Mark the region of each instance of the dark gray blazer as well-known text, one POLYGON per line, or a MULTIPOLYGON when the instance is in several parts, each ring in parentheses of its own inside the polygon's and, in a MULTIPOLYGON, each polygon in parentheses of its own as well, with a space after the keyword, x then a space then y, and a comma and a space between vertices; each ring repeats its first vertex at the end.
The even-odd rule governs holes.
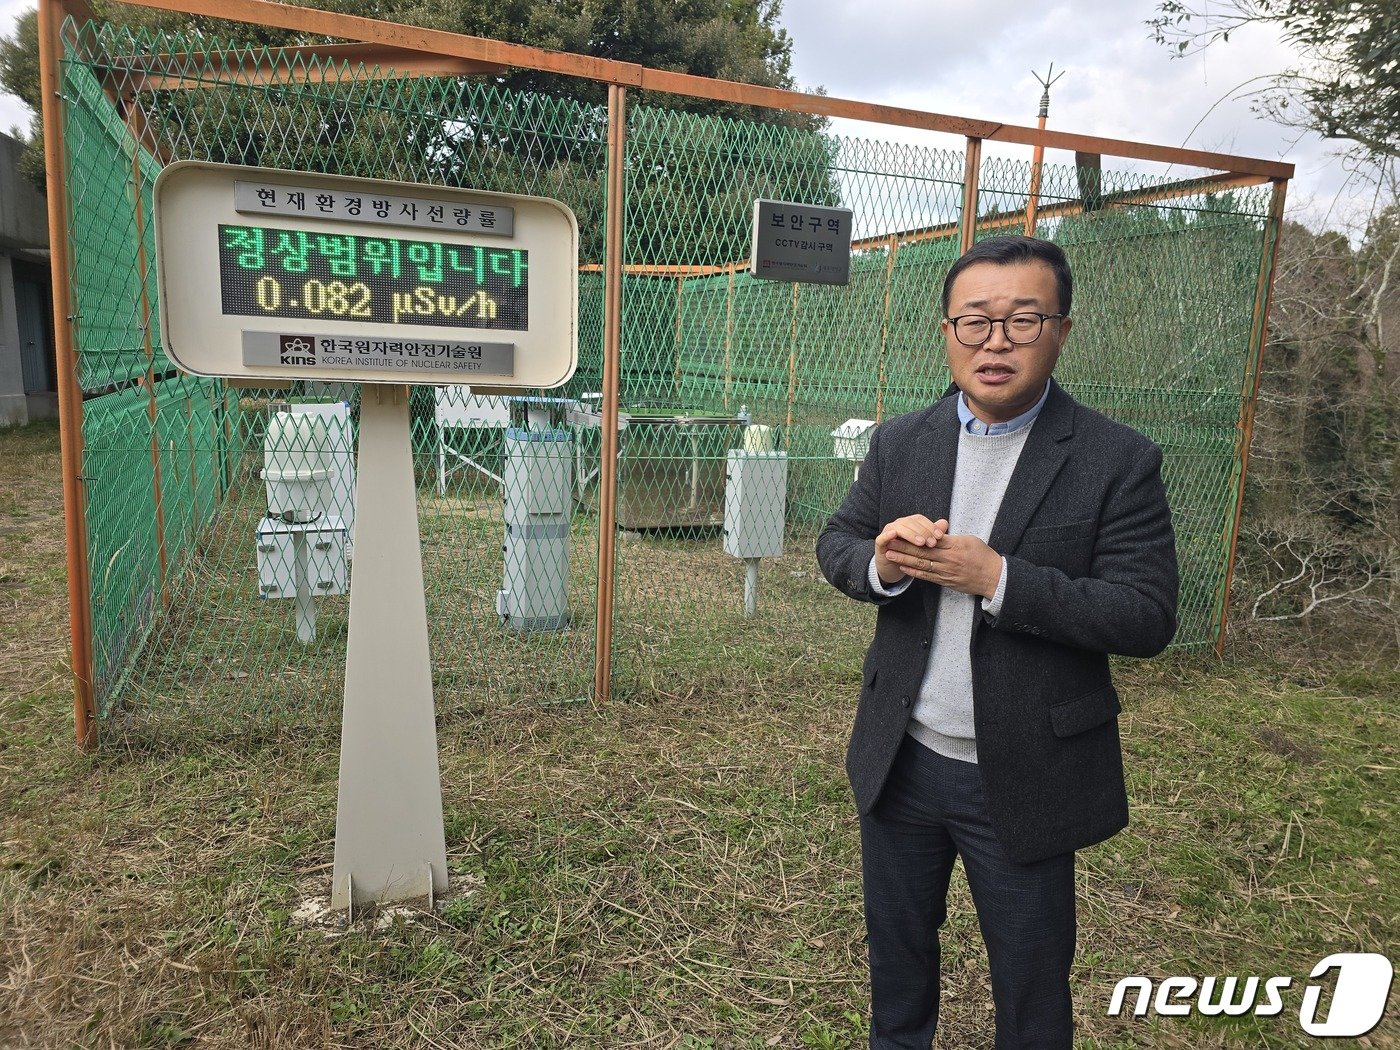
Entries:
MULTIPOLYGON (((1126 826, 1128 811, 1116 717, 1121 709, 1110 675, 1108 653, 1155 656, 1175 633, 1178 575, 1171 519, 1160 474, 1161 452, 1148 438, 1074 401, 1055 382, 1014 469, 990 537, 990 547, 1007 558, 1007 584, 1000 616, 977 619, 970 639, 978 761, 991 823, 1009 856, 1024 864, 1101 841, 1126 826)), ((879 604, 875 634, 864 664, 862 686, 847 757, 847 769, 860 813, 874 807, 908 725, 925 670, 940 587, 917 580, 893 600, 874 596, 866 574, 880 528, 896 518, 920 512, 933 521, 949 514, 959 428, 955 393, 922 410, 887 421, 872 433, 869 453, 850 492, 817 540, 817 556, 825 578, 850 597, 879 604)))

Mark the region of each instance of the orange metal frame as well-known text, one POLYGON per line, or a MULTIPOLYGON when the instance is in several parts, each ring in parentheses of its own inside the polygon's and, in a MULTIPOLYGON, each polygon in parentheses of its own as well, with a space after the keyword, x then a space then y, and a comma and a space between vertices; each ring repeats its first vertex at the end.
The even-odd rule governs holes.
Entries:
POLYGON ((140 6, 264 25, 311 34, 355 40, 433 55, 467 59, 495 66, 527 68, 631 87, 721 101, 946 132, 972 138, 1157 161, 1285 179, 1292 178, 1292 164, 1092 136, 1070 134, 754 85, 647 68, 639 65, 374 20, 368 18, 256 0, 141 0, 140 6))
POLYGON ((610 693, 615 563, 619 393, 620 377, 624 187, 625 175, 622 162, 626 144, 626 88, 615 84, 609 87, 608 161, 606 179, 603 386, 600 460, 597 612, 596 610, 594 701, 603 703, 610 693))
MULTIPOLYGON (((1107 196, 1097 206, 1128 206, 1204 190, 1273 181, 1275 192, 1269 230, 1276 250, 1284 189, 1294 166, 1275 161, 1053 131, 701 77, 626 63, 261 0, 137 0, 137 6, 219 18, 352 42, 281 49, 306 68, 299 80, 340 80, 345 63, 415 76, 480 74, 522 68, 608 83, 609 111, 606 250, 604 272, 604 377, 595 696, 603 700, 610 692, 617 442, 616 431, 623 275, 629 273, 678 277, 735 272, 747 263, 711 267, 623 265, 623 160, 627 89, 637 89, 947 133, 966 138, 963 214, 957 223, 871 238, 852 247, 873 248, 955 235, 965 251, 979 231, 1027 223, 1027 210, 977 216, 977 194, 983 141, 1034 146, 1037 164, 1047 148, 1190 166, 1220 173, 1148 191, 1107 196)), ((63 19, 93 20, 85 0, 39 0, 50 239, 55 280, 53 297, 57 343, 77 739, 83 749, 96 746, 92 638, 83 488, 82 401, 73 336, 78 324, 71 303, 63 114, 59 94, 63 19)), ((147 72, 168 63, 137 55, 118 60, 109 71, 108 92, 210 87, 238 83, 275 83, 287 80, 286 64, 252 50, 210 56, 206 65, 182 61, 183 75, 147 72)), ((1241 472, 1246 465, 1268 309, 1272 257, 1261 260, 1251 352, 1254 362, 1241 416, 1241 472)), ((1071 201, 1043 207, 1034 199, 1029 221, 1076 212, 1083 202, 1071 201)), ((131 131, 144 148, 152 147, 138 122, 131 131)), ((1219 624, 1222 645, 1228 593, 1219 624)))
POLYGON ((82 479, 84 461, 81 394, 73 334, 77 324, 71 300, 66 163, 59 71, 63 52, 61 25, 66 13, 91 16, 84 5, 63 6, 55 0, 40 0, 38 9, 50 253, 53 272, 52 291, 59 394, 68 587, 76 739, 80 748, 88 751, 96 746, 97 736, 85 497, 82 479))
POLYGON ((1241 394, 1241 409, 1237 432, 1237 450, 1238 474, 1236 499, 1224 546, 1225 575, 1217 634, 1216 651, 1218 657, 1223 657, 1229 606, 1250 450, 1268 330, 1268 319, 1272 301, 1272 278, 1276 263, 1286 199, 1287 180, 1274 180, 1269 223, 1265 235, 1273 241, 1261 253, 1250 338, 1250 357, 1241 394))
POLYGON ((142 91, 224 87, 229 83, 260 84, 337 82, 359 77, 358 67, 391 69, 399 76, 454 76, 502 73, 506 66, 455 57, 429 55, 418 51, 377 44, 354 43, 335 45, 314 45, 281 48, 274 62, 266 48, 196 54, 134 55, 118 61, 102 72, 110 80, 120 79, 127 96, 142 91), (173 66, 188 71, 179 77, 165 73, 149 74, 148 69, 167 69, 173 66))

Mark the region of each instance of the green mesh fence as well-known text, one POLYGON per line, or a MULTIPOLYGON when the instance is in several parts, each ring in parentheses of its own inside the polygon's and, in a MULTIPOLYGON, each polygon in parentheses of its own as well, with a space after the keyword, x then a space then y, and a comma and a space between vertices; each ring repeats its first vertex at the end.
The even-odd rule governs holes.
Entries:
MULTIPOLYGON (((690 569, 682 586, 661 589, 673 599, 666 621, 685 625, 695 620, 691 573, 713 561, 713 611, 687 642, 719 652, 748 636, 770 669, 803 660, 808 632, 847 638, 847 625, 831 615, 809 552, 813 537, 848 487, 868 429, 865 423, 922 407, 947 389, 948 373, 938 321, 942 280, 958 253, 964 158, 960 153, 750 126, 746 144, 728 121, 669 112, 636 115, 629 130, 629 155, 650 158, 630 169, 626 260, 636 274, 625 285, 622 403, 674 408, 679 413, 669 456, 650 446, 665 467, 620 476, 619 513, 641 500, 628 486, 645 485, 650 506, 674 508, 666 523, 654 512, 646 524, 678 550, 655 553, 646 537, 621 549, 619 579, 639 582, 619 604, 619 662, 624 679, 643 676, 646 663, 665 658, 644 644, 654 630, 657 580, 627 569, 630 560, 684 556, 690 569), (671 229, 675 210, 651 205, 659 192, 688 170, 711 176, 692 192, 703 201, 763 198, 848 206, 855 213, 856 241, 848 286, 829 287, 754 280, 746 271, 748 210, 704 214, 727 229, 699 231, 678 261, 713 273, 644 276, 654 243, 671 229), (710 501, 710 523, 693 513, 694 476, 719 467, 718 455, 697 467, 688 416, 726 414, 772 430, 775 446, 787 454, 782 509, 788 544, 782 557, 760 562, 761 627, 745 617, 745 567, 724 555, 723 516, 723 492, 710 501), (801 178, 803 159, 826 166, 821 179, 801 178), (628 608, 647 608, 647 616, 628 619, 628 608)), ((1037 232, 1065 248, 1076 274, 1075 331, 1056 376, 1081 400, 1143 431, 1163 445, 1183 572, 1180 647, 1214 641, 1224 578, 1226 540, 1237 491, 1236 439, 1268 200, 1266 188, 1211 194, 1206 184, 1184 185, 1148 204, 1149 191, 1165 178, 1045 165, 1040 174, 1037 232)), ((987 159, 980 170, 978 238, 1023 230, 1032 182, 1031 165, 987 159)))
MULTIPOLYGON (((590 694, 594 667, 601 425, 607 110, 580 101, 514 93, 464 77, 403 77, 225 43, 88 26, 71 32, 64 82, 79 380, 83 389, 89 551, 100 711, 107 719, 226 718, 333 712, 339 702, 347 617, 347 574, 356 556, 353 475, 359 387, 299 383, 287 389, 238 389, 177 374, 158 350, 150 189, 161 164, 135 145, 138 132, 166 162, 189 158, 556 197, 574 209, 580 224, 579 370, 562 389, 474 399, 461 388, 415 388, 410 399, 436 694, 440 705, 571 701, 590 694), (314 474, 296 495, 276 487, 297 473, 314 474)), ((812 551, 816 533, 848 489, 872 422, 927 405, 949 382, 937 306, 943 278, 958 252, 965 158, 958 152, 813 132, 783 120, 741 122, 631 105, 627 133, 614 633, 615 690, 685 697, 847 661, 869 633, 866 618, 820 579, 812 551), (747 271, 752 201, 758 197, 851 208, 856 238, 848 286, 825 287, 753 279, 747 271)), ((1238 473, 1237 438, 1260 256, 1267 248, 1267 188, 1220 192, 1149 175, 1047 165, 1039 173, 1038 232, 1063 245, 1076 271, 1075 330, 1056 374, 1073 394, 1162 444, 1183 569, 1180 646, 1215 640, 1238 473)), ((986 160, 981 168, 977 236, 1021 231, 1035 175, 1029 164, 986 160)))
MULTIPOLYGON (((237 389, 180 376, 159 352, 150 188, 161 165, 145 153, 135 169, 137 130, 165 161, 200 159, 551 196, 566 201, 579 217, 585 258, 601 263, 606 112, 582 103, 511 95, 460 80, 395 78, 304 59, 275 63, 270 83, 254 84, 235 70, 266 55, 254 47, 88 26, 73 32, 64 74, 80 383, 85 391, 85 471, 99 708, 106 719, 234 721, 338 709, 348 621, 348 575, 356 555, 354 473, 359 387, 299 383, 288 389, 237 389), (285 486, 275 478, 317 474, 285 486), (124 121, 110 99, 125 96, 124 121)), ((592 689, 597 556, 596 511, 586 503, 597 482, 597 444, 557 407, 468 399, 460 389, 414 389, 411 403, 430 634, 439 698, 447 705, 506 699, 577 700, 592 689)), ((557 398, 598 390, 601 371, 602 278, 596 271, 580 273, 580 368, 568 389, 541 393, 557 398)))

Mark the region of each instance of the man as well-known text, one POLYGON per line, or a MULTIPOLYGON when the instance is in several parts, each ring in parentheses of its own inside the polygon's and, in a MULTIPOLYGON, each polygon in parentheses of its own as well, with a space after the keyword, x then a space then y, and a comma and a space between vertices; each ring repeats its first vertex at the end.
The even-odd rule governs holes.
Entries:
POLYGON ((1127 824, 1127 804, 1108 653, 1155 656, 1175 634, 1178 579, 1173 534, 1160 472, 1161 452, 1149 439, 1077 403, 1050 378, 1071 329, 1072 277, 1063 252, 1050 242, 1018 236, 983 240, 954 263, 942 290, 942 325, 956 395, 877 427, 856 483, 817 541, 818 560, 827 579, 850 597, 879 605, 846 762, 859 813, 872 997, 871 1047, 930 1048, 939 1004, 939 930, 954 858, 961 855, 989 956, 998 1048, 1064 1048, 1072 1046, 1069 974, 1075 944, 1074 851, 1115 834, 1127 824))

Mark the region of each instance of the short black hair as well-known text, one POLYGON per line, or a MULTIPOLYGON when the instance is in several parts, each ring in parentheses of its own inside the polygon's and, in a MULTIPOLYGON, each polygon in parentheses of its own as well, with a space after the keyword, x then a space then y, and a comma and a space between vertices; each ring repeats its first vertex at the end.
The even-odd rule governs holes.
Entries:
POLYGON ((1037 261, 1047 264, 1053 271, 1056 283, 1058 299, 1058 311, 1066 316, 1070 313, 1072 298, 1072 275, 1068 261, 1062 249, 1050 241, 1019 235, 1003 235, 980 241, 954 262, 947 275, 942 290, 941 304, 944 317, 948 315, 951 289, 956 277, 969 266, 983 262, 1005 265, 1037 261))

